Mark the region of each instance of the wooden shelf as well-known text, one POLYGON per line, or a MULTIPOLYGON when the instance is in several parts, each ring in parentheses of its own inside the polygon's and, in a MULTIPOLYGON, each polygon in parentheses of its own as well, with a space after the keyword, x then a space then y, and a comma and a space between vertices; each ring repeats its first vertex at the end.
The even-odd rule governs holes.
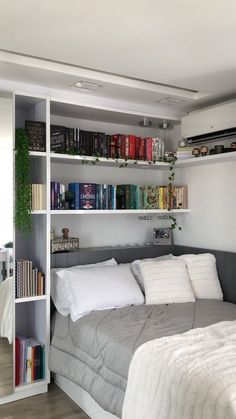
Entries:
POLYGON ((227 152, 229 153, 224 153, 220 154, 210 155, 202 157, 194 157, 186 159, 178 160, 177 159, 176 164, 175 166, 179 168, 184 167, 196 166, 200 165, 217 163, 235 161, 236 159, 236 152, 227 152))
POLYGON ((113 159, 109 158, 99 157, 99 161, 97 161, 97 157, 91 156, 86 156, 72 155, 52 153, 50 154, 52 163, 58 163, 63 164, 61 163, 72 164, 86 164, 86 162, 91 164, 95 163, 96 165, 103 166, 107 166, 120 167, 123 165, 127 165, 126 167, 132 168, 143 169, 168 169, 171 163, 163 162, 154 162, 130 160, 118 159, 113 159))
POLYGON ((169 211, 166 209, 128 209, 124 210, 120 209, 114 210, 108 210, 104 209, 106 210, 51 210, 51 215, 109 215, 115 215, 119 214, 121 215, 134 214, 138 215, 139 214, 169 214, 188 213, 192 211, 189 209, 178 209, 169 211))
POLYGON ((21 298, 15 298, 15 303, 22 303, 29 302, 33 301, 44 300, 46 299, 46 295, 44 295, 40 296, 42 295, 38 296, 27 297, 21 298))

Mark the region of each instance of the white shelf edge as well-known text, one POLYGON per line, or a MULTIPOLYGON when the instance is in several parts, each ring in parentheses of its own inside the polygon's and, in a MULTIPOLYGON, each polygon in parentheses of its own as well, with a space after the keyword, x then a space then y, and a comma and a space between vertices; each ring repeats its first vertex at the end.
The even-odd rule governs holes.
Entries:
POLYGON ((32 216, 33 215, 42 214, 46 214, 47 212, 47 210, 35 210, 31 211, 32 216))
POLYGON ((45 300, 47 298, 46 295, 44 295, 40 296, 42 295, 38 296, 27 297, 19 298, 15 298, 15 303, 23 303, 28 302, 41 300, 45 300))
POLYGON ((28 390, 32 389, 32 387, 39 387, 43 385, 43 384, 47 384, 47 381, 44 379, 40 379, 42 380, 35 380, 35 381, 30 383, 20 384, 19 386, 15 386, 15 392, 27 391, 28 390))
POLYGON ((47 153, 46 152, 34 151, 30 151, 29 154, 29 156, 36 157, 46 157, 47 153))
POLYGON ((54 162, 58 162, 62 163, 62 161, 70 163, 77 163, 75 162, 81 163, 84 161, 90 162, 94 162, 101 165, 111 165, 118 166, 127 163, 128 167, 137 168, 154 168, 165 169, 170 167, 170 163, 166 162, 151 162, 139 160, 110 159, 112 158, 99 157, 97 162, 96 161, 97 157, 93 156, 87 156, 73 155, 54 153, 50 153, 51 161, 54 162))
POLYGON ((180 159, 176 161, 176 167, 180 167, 195 166, 205 164, 210 164, 223 162, 232 161, 236 160, 236 152, 227 152, 229 153, 224 153, 199 157, 195 157, 183 159, 182 160, 180 159))
POLYGON ((192 211, 189 209, 178 209, 169 211, 166 209, 128 209, 126 210, 119 209, 115 210, 52 210, 50 211, 51 215, 99 215, 124 214, 122 215, 129 214, 169 214, 188 213, 192 211))

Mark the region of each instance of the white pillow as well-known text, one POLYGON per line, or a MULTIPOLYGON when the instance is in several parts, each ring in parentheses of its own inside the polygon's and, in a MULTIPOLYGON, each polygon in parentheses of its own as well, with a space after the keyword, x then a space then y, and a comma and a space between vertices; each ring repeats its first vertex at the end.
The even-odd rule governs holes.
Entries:
POLYGON ((136 281, 131 272, 129 267, 125 266, 99 266, 101 267, 88 268, 81 270, 66 270, 58 272, 58 276, 67 283, 70 290, 70 313, 72 321, 75 321, 92 311, 96 310, 113 309, 119 307, 124 307, 130 305, 144 304, 144 297, 136 281))
POLYGON ((94 264, 81 265, 77 265, 72 267, 66 268, 59 268, 51 269, 51 296, 54 304, 57 310, 61 315, 66 316, 70 314, 71 292, 67 282, 63 279, 58 276, 59 271, 76 270, 82 270, 87 268, 91 268, 99 266, 117 266, 117 263, 114 258, 108 260, 94 264))
POLYGON ((140 260, 136 260, 131 263, 131 269, 142 291, 144 291, 144 281, 142 273, 140 268, 140 264, 144 262, 158 261, 170 259, 174 256, 171 254, 167 254, 169 255, 166 255, 154 258, 149 258, 140 260))
POLYGON ((178 257, 186 262, 187 268, 192 286, 196 299, 212 299, 223 300, 223 294, 221 288, 216 266, 216 260, 213 254, 206 253, 204 254, 192 254, 182 255, 178 257))
POLYGON ((172 259, 156 262, 144 262, 139 265, 142 272, 144 279, 146 302, 146 304, 160 304, 179 303, 194 302, 195 299, 188 276, 188 273, 184 261, 172 259))

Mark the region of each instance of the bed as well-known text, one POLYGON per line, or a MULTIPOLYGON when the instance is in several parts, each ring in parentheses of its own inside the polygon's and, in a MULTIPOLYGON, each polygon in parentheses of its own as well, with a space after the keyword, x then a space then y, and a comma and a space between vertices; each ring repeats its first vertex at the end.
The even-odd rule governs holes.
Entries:
MULTIPOLYGON (((236 312, 234 284, 236 265, 236 256, 232 253, 212 251, 216 257, 221 283, 226 301, 206 300, 199 300, 195 302, 175 304, 143 305, 120 308, 115 310, 104 310, 93 312, 73 322, 69 316, 63 316, 56 312, 53 319, 53 331, 50 354, 50 368, 55 374, 55 379, 58 385, 93 419, 104 419, 121 418, 129 367, 134 353, 141 345, 154 339, 182 334, 194 328, 206 327, 220 322, 236 320, 236 312)), ((71 266, 77 263, 97 262, 113 256, 120 262, 129 262, 137 258, 160 255, 170 252, 177 255, 185 253, 205 253, 205 249, 184 248, 180 246, 164 247, 145 246, 144 248, 136 247, 129 248, 97 249, 91 256, 91 252, 85 250, 78 255, 80 260, 75 260, 76 255, 54 255, 52 261, 55 267, 71 266)))

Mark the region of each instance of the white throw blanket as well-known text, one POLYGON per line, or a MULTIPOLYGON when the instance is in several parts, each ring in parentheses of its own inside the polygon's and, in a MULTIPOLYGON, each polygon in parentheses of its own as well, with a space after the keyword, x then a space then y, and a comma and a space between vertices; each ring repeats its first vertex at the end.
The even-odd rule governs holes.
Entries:
POLYGON ((123 409, 122 419, 236 419, 236 321, 220 322, 204 328, 195 329, 183 334, 152 340, 139 347, 135 353, 130 366, 128 380, 123 409))
POLYGON ((10 277, 3 281, 0 285, 0 337, 6 337, 11 345, 13 338, 13 301, 14 297, 13 292, 14 281, 13 277, 10 277))

